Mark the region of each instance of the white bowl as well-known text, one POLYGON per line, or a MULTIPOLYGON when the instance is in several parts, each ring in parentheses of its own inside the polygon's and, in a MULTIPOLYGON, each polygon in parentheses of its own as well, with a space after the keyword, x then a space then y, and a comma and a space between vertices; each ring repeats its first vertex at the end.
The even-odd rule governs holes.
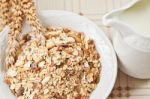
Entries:
MULTIPOLYGON (((68 27, 73 29, 77 31, 84 32, 86 36, 88 36, 94 40, 96 44, 97 49, 101 56, 102 71, 101 72, 100 82, 97 86, 95 90, 93 92, 90 98, 91 99, 106 99, 110 93, 115 83, 117 75, 117 61, 115 53, 111 44, 107 38, 101 30, 92 22, 86 18, 73 13, 64 11, 59 11, 52 10, 48 11, 42 11, 39 16, 43 24, 48 25, 59 26, 68 27)), ((1 99, 15 99, 14 97, 10 92, 10 91, 7 86, 2 82, 3 78, 3 75, 1 75, 0 78, 0 93, 1 99)), ((30 30, 26 27, 25 26, 24 31, 30 30)))

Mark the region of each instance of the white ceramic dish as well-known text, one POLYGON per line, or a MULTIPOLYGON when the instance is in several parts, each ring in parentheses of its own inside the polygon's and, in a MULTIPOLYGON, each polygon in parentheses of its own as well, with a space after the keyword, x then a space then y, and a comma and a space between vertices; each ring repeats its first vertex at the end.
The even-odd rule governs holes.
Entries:
MULTIPOLYGON (((100 82, 97 87, 92 94, 90 98, 91 99, 106 99, 110 93, 115 83, 117 74, 117 62, 115 53, 111 44, 107 38, 101 30, 92 22, 84 17, 80 16, 70 12, 62 11, 55 11, 51 10, 53 11, 44 11, 40 12, 40 19, 41 19, 43 24, 48 25, 61 26, 65 27, 69 27, 77 31, 84 32, 86 35, 95 40, 96 46, 98 51, 101 55, 101 60, 102 68, 100 82)), ((3 82, 3 74, 1 71, 0 80, 0 93, 1 99, 15 99, 15 98, 11 93, 7 86, 3 82)), ((26 26, 24 29, 24 31, 28 30, 26 26)))

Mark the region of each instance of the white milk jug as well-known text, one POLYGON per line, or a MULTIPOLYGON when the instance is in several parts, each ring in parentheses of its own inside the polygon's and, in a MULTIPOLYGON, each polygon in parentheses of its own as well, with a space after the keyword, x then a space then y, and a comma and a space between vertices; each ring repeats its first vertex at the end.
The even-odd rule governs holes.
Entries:
POLYGON ((122 71, 131 76, 137 78, 145 79, 149 79, 150 77, 150 0, 132 0, 125 6, 121 8, 111 12, 107 14, 103 17, 103 23, 108 26, 110 26, 116 29, 119 32, 114 33, 112 38, 114 47, 118 56, 120 68, 122 71))

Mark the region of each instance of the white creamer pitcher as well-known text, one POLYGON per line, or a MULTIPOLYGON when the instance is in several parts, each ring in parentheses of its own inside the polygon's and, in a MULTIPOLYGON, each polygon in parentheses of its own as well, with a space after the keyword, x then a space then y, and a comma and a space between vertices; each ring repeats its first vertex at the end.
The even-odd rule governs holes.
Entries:
POLYGON ((125 6, 121 8, 111 12, 107 14, 103 17, 103 23, 108 26, 110 26, 116 29, 118 31, 115 33, 113 33, 113 37, 112 38, 114 47, 118 56, 118 58, 120 61, 120 69, 127 74, 133 77, 138 78, 145 79, 149 79, 150 77, 150 0, 132 0, 125 6))

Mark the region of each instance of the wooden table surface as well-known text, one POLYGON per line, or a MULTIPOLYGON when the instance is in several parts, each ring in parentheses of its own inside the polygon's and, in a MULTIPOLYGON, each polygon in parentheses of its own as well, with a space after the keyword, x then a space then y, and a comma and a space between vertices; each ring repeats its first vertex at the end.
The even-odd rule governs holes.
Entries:
MULTIPOLYGON (((112 10, 118 8, 122 6, 127 2, 130 0, 37 0, 38 2, 38 8, 41 10, 50 10, 48 9, 57 10, 65 10, 70 11, 81 14, 87 17, 96 23, 106 34, 110 39, 113 32, 113 29, 104 26, 101 19, 103 15, 112 10)), ((141 80, 132 78, 119 71, 117 80, 114 88, 110 96, 110 99, 150 99, 150 80, 141 80)))

